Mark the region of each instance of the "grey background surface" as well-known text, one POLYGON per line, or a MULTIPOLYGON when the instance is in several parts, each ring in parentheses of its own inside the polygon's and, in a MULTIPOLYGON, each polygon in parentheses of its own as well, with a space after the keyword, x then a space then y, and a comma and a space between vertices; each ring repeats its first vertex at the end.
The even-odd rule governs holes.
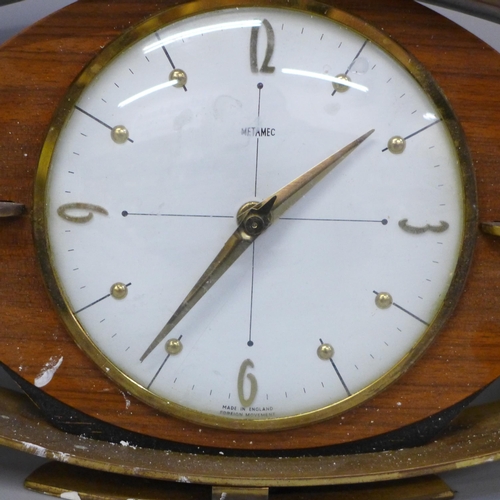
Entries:
MULTIPOLYGON (((467 469, 445 473, 440 475, 456 493, 456 500, 500 500, 500 462, 493 462, 467 469)), ((40 500, 47 497, 23 489, 23 481, 30 472, 45 462, 42 458, 13 450, 0 446, 0 500, 40 500)), ((0 44, 26 27, 56 10, 73 2, 69 0, 25 0, 21 2, 0 7, 0 44)), ((500 52, 500 25, 478 19, 442 8, 432 7, 436 11, 450 18, 484 40, 500 52)), ((477 402, 500 399, 500 381, 490 387, 486 393, 481 396, 477 402)), ((16 387, 0 369, 0 386, 14 388, 16 387)), ((496 150, 500 149, 499 145, 495 145, 496 150)))

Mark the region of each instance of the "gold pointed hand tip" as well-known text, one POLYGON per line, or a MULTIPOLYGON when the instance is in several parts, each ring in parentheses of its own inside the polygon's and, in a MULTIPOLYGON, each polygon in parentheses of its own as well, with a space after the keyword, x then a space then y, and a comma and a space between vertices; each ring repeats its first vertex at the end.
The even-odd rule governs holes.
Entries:
POLYGON ((361 137, 361 140, 365 140, 367 138, 375 132, 375 129, 372 129, 369 131, 361 137))

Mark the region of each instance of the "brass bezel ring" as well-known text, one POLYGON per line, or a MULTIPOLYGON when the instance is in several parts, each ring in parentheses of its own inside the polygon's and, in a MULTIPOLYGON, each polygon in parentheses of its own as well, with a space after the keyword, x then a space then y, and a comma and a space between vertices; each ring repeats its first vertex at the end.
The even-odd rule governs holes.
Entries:
POLYGON ((428 71, 410 54, 392 39, 360 19, 330 6, 307 0, 222 0, 216 3, 212 0, 199 0, 171 8, 142 22, 124 33, 103 49, 87 66, 71 86, 55 114, 43 147, 36 176, 34 198, 34 231, 35 243, 45 282, 57 310, 74 340, 101 369, 113 381, 145 403, 176 417, 207 426, 245 431, 272 431, 291 428, 322 421, 346 411, 368 400, 387 387, 407 371, 432 342, 454 310, 464 286, 474 250, 478 219, 475 181, 472 164, 465 137, 458 120, 443 93, 428 71), (61 131, 85 89, 101 71, 124 50, 154 32, 176 21, 195 15, 223 9, 253 7, 294 10, 326 18, 343 25, 363 36, 388 54, 410 73, 440 112, 456 151, 460 166, 463 190, 463 209, 464 221, 462 246, 454 275, 447 293, 430 326, 409 353, 379 379, 360 391, 341 401, 320 409, 299 415, 265 420, 237 420, 194 411, 159 397, 137 383, 117 367, 99 350, 71 311, 51 261, 51 249, 46 230, 47 224, 45 206, 46 189, 52 157, 61 131))

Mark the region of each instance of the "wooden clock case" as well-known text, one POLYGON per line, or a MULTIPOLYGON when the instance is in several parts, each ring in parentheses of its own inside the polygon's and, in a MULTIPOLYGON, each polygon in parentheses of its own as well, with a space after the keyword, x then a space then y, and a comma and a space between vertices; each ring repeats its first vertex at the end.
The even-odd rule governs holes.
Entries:
MULTIPOLYGON (((404 428, 412 438, 439 427, 439 422, 454 415, 469 398, 500 376, 500 293, 500 242, 493 236, 479 232, 473 262, 464 292, 454 313, 436 340, 417 363, 393 385, 367 403, 328 421, 296 429, 269 433, 231 431, 205 428, 162 414, 123 392, 99 370, 73 342, 56 313, 44 285, 33 242, 32 229, 33 186, 39 155, 54 112, 72 81, 100 50, 132 25, 169 7, 169 1, 80 0, 38 23, 0 48, 0 200, 20 203, 26 206, 24 215, 0 219, 0 361, 51 420, 63 429, 111 440, 143 438, 142 445, 159 446, 165 442, 209 450, 225 450, 230 453, 266 453, 277 449, 292 454, 301 450, 324 450, 359 442, 380 447, 401 446, 405 436, 389 433, 404 428), (50 382, 41 389, 34 387, 33 382, 39 373, 62 358, 62 362, 50 382)), ((500 55, 470 34, 447 20, 410 0, 336 0, 332 5, 362 18, 398 41, 429 70, 448 98, 465 131, 476 172, 480 221, 500 220, 500 190, 498 145, 500 141, 500 55)))

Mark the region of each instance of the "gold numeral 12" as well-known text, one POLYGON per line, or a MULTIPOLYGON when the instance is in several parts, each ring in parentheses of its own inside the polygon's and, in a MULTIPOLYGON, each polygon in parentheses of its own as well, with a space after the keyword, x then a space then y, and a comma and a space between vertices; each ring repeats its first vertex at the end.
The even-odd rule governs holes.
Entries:
POLYGON ((273 29, 271 25, 267 19, 264 19, 261 26, 253 27, 251 31, 250 48, 250 59, 251 71, 254 73, 274 73, 275 67, 269 65, 271 59, 274 51, 275 41, 275 37, 273 29), (257 49, 259 33, 262 26, 264 26, 266 31, 267 41, 264 60, 259 70, 258 66, 257 49))

